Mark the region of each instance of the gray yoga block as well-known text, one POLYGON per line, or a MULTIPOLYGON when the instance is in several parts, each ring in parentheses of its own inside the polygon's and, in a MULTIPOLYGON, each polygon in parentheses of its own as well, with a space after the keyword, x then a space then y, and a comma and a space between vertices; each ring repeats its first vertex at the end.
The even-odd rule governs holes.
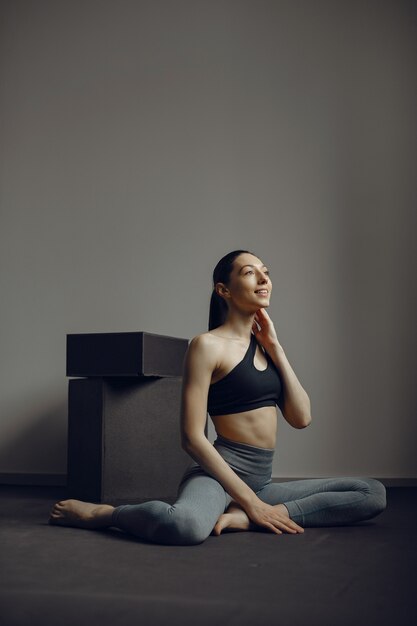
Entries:
POLYGON ((95 333, 67 334, 66 373, 68 377, 107 377, 158 376, 171 377, 182 376, 183 361, 188 345, 188 339, 162 335, 140 331, 141 332, 95 333))
POLYGON ((152 500, 161 500, 173 503, 176 499, 179 482, 186 467, 192 462, 192 458, 181 448, 180 428, 181 378, 105 378, 73 379, 69 381, 68 464, 68 485, 69 497, 96 502, 106 502, 114 505, 152 500))

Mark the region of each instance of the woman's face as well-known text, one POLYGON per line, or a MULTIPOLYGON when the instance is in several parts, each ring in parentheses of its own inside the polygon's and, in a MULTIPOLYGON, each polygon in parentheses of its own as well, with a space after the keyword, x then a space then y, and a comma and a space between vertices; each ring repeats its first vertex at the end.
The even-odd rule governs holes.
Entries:
POLYGON ((233 267, 228 286, 222 283, 217 284, 218 293, 231 305, 233 304, 249 312, 254 312, 261 308, 269 306, 272 289, 272 285, 269 274, 269 270, 259 258, 249 253, 242 253, 234 260, 233 267))

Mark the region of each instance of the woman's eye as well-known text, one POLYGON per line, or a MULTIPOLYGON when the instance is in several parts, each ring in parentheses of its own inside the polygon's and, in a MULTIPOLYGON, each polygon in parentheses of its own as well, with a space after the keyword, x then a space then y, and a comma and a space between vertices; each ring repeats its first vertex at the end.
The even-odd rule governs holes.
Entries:
MULTIPOLYGON (((248 273, 253 273, 253 270, 250 270, 246 272, 245 275, 250 274, 248 273)), ((268 270, 264 272, 265 274, 270 275, 270 271, 268 270)))

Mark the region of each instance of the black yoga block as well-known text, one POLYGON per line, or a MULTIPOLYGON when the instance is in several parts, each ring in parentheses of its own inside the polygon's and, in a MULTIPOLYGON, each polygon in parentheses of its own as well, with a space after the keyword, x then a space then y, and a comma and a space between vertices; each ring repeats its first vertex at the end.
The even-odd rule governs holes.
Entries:
POLYGON ((157 499, 171 503, 175 501, 180 480, 185 469, 193 460, 181 447, 180 428, 181 378, 97 379, 70 379, 69 385, 68 464, 68 485, 69 497, 90 501, 117 504, 140 502, 157 499))
POLYGON ((95 333, 67 334, 67 353, 66 374, 70 377, 109 377, 154 376, 173 377, 182 376, 183 361, 188 345, 188 339, 168 336, 145 332, 122 332, 118 333, 95 333))

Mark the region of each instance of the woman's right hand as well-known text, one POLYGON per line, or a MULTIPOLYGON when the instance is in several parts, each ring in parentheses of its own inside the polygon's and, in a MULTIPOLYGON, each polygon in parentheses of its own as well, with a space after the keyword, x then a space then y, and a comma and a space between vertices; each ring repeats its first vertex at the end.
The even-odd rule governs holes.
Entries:
POLYGON ((283 531, 294 533, 300 532, 303 533, 304 529, 284 514, 279 512, 276 507, 263 502, 263 501, 257 498, 245 505, 241 504, 250 520, 257 525, 265 527, 277 534, 282 534, 283 531))

